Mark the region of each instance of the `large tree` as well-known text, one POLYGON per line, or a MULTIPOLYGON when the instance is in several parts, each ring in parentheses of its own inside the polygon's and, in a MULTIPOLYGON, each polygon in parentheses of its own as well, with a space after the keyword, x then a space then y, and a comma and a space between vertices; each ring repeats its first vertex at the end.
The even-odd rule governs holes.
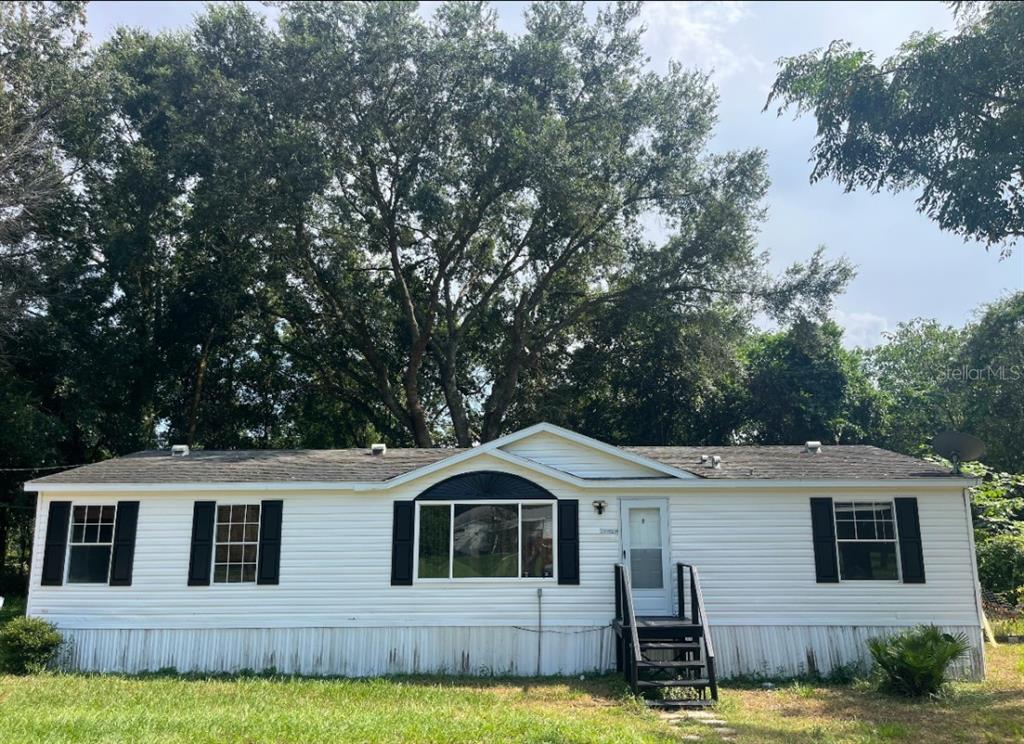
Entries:
POLYGON ((37 321, 60 296, 47 289, 42 274, 48 248, 40 227, 63 202, 73 179, 59 147, 56 123, 75 94, 84 57, 84 3, 11 2, 0 5, 0 586, 11 533, 19 534, 24 547, 32 512, 32 499, 21 491, 21 481, 37 472, 26 468, 61 462, 60 442, 65 432, 59 416, 49 409, 33 383, 45 373, 35 366, 34 349, 44 338, 37 321))
MULTIPOLYGON (((17 340, 27 394, 64 427, 59 449, 66 461, 90 460, 171 440, 203 446, 348 446, 381 435, 396 443, 470 442, 494 437, 531 417, 567 419, 544 389, 578 377, 653 338, 669 344, 661 369, 682 358, 708 378, 691 386, 704 407, 719 394, 709 378, 721 331, 732 334, 758 309, 780 317, 823 309, 851 273, 820 256, 773 279, 754 246, 766 183, 762 152, 710 153, 716 95, 705 75, 675 67, 663 76, 644 71, 634 4, 616 5, 589 22, 578 6, 537 4, 527 12, 527 33, 513 38, 500 32, 486 4, 445 4, 427 22, 407 3, 349 4, 294 3, 283 6, 277 27, 243 5, 213 5, 188 31, 155 35, 123 29, 92 52, 79 78, 87 82, 58 113, 52 128, 76 187, 64 190, 53 213, 34 220, 44 238, 37 279, 52 300, 17 340)), ((665 418, 658 437, 677 439, 704 430, 699 420, 669 429, 665 418)), ((640 436, 639 417, 623 409, 622 437, 640 436)), ((647 410, 660 404, 638 388, 635 400, 647 410)), ((666 384, 683 381, 682 369, 665 373, 666 384)))
POLYGON ((1018 473, 1024 472, 1024 454, 1020 445, 1024 438, 1024 291, 990 304, 971 329, 964 350, 964 365, 957 371, 962 373, 967 420, 971 431, 981 437, 987 445, 986 463, 998 469, 1018 473))
POLYGON ((547 357, 531 376, 531 384, 524 386, 509 416, 514 427, 545 419, 606 441, 625 444, 727 444, 741 421, 744 377, 739 350, 751 331, 749 312, 731 303, 691 308, 674 307, 670 302, 644 302, 626 312, 617 307, 599 313, 580 331, 576 345, 547 357))
POLYGON ((930 452, 930 440, 941 431, 962 429, 966 424, 965 382, 961 377, 965 341, 969 334, 969 328, 953 328, 928 319, 917 319, 898 325, 894 331, 885 334, 884 342, 870 350, 866 358, 868 372, 883 395, 889 413, 883 443, 897 451, 918 455, 930 452))
POLYGON ((332 340, 343 362, 336 367, 364 397, 381 401, 392 418, 421 446, 449 427, 461 446, 503 434, 518 391, 547 357, 572 344, 579 325, 601 310, 630 308, 645 300, 707 305, 719 297, 741 298, 774 309, 808 295, 826 298, 849 278, 845 265, 815 264, 772 285, 760 272, 753 239, 766 184, 762 152, 710 153, 706 150, 715 120, 715 93, 704 74, 673 66, 664 76, 645 71, 635 3, 618 4, 588 21, 579 5, 537 3, 527 11, 525 34, 511 38, 497 30, 493 12, 483 3, 446 3, 425 23, 412 7, 403 3, 345 4, 298 3, 284 6, 281 17, 282 75, 293 114, 328 152, 330 184, 294 223, 294 310, 313 345, 332 340), (668 227, 667 237, 651 238, 643 227, 658 218, 668 227))
POLYGON ((0 5, 0 354, 7 339, 16 332, 19 322, 39 307, 36 220, 60 195, 67 184, 68 175, 63 168, 53 125, 72 92, 77 71, 84 57, 84 3, 11 2, 0 5))
POLYGON ((885 412, 877 391, 864 373, 861 353, 845 350, 841 343, 843 331, 833 322, 816 323, 806 319, 799 319, 783 332, 763 334, 752 339, 746 352, 747 381, 744 416, 737 437, 738 441, 765 444, 789 444, 813 440, 836 444, 846 444, 877 441, 885 412))
POLYGON ((781 67, 765 108, 778 102, 780 115, 787 108, 814 114, 818 125, 812 156, 812 181, 831 177, 850 190, 860 187, 878 190, 920 189, 917 205, 943 229, 1009 251, 1011 244, 1024 234, 1024 145, 1019 134, 1024 127, 1024 67, 1020 55, 1024 44, 1024 3, 999 1, 955 3, 960 23, 954 34, 932 32, 915 34, 891 57, 879 62, 871 52, 854 48, 846 41, 834 41, 828 48, 780 60, 781 67))

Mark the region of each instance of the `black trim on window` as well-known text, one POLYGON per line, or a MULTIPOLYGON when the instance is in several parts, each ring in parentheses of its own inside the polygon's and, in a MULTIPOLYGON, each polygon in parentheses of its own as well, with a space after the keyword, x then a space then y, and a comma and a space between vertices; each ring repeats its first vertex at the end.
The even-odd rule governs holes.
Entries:
POLYGON ((520 476, 502 472, 485 470, 465 473, 453 476, 437 483, 425 490, 416 497, 416 501, 461 501, 484 500, 488 501, 503 500, 521 501, 534 500, 555 500, 555 496, 540 486, 520 476))
POLYGON ((817 583, 839 583, 839 574, 832 498, 816 497, 810 499, 811 518, 816 578, 817 583))
POLYGON ((257 584, 266 585, 275 585, 279 583, 280 558, 281 550, 281 534, 283 502, 279 500, 266 500, 261 502, 261 516, 258 557, 257 584))
POLYGON ((917 499, 912 497, 894 498, 894 505, 897 527, 902 575, 903 583, 925 583, 925 572, 922 542, 919 520, 917 499))
POLYGON ((71 508, 71 502, 65 501, 51 501, 49 505, 46 534, 43 558, 41 585, 48 586, 58 586, 63 584, 71 508))
POLYGON ((558 571, 557 579, 558 584, 569 585, 576 585, 580 584, 579 552, 578 500, 568 500, 564 499, 557 502, 557 529, 558 549, 557 553, 558 571))
POLYGON ((415 517, 415 503, 411 501, 395 501, 393 505, 392 561, 391 570, 391 585, 413 585, 413 579, 415 517))
POLYGON ((111 555, 109 586, 130 586, 132 582, 133 566, 137 529, 137 522, 139 506, 139 501, 119 501, 117 505, 111 555))
POLYGON ((214 531, 216 508, 216 501, 195 501, 194 508, 188 580, 188 586, 206 586, 210 585, 214 538, 214 531))

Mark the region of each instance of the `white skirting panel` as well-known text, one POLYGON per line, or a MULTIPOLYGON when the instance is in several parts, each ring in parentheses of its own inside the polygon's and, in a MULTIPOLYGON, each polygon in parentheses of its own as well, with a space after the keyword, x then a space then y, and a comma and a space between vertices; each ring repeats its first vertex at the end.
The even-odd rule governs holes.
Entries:
POLYGON ((68 644, 62 656, 62 667, 84 671, 133 673, 173 668, 180 672, 237 672, 241 670, 266 671, 272 669, 285 674, 358 677, 419 673, 476 675, 566 675, 615 669, 613 636, 611 627, 558 627, 539 634, 529 629, 510 627, 421 627, 286 628, 262 629, 61 629, 68 644))
MULTIPOLYGON (((871 662, 867 646, 868 639, 907 631, 905 627, 851 626, 712 626, 717 668, 718 677, 750 676, 772 678, 784 678, 815 674, 827 676, 839 667, 855 665, 860 673, 870 670, 871 662)), ((982 679, 984 674, 983 638, 980 627, 950 626, 942 629, 950 633, 966 633, 972 649, 956 666, 953 674, 962 679, 982 679)))
MULTIPOLYGON (((358 677, 422 673, 482 675, 560 675, 610 671, 615 669, 614 635, 608 626, 547 628, 540 636, 533 630, 513 627, 421 627, 278 628, 274 629, 62 629, 68 642, 60 665, 80 671, 133 673, 173 668, 180 672, 226 672, 275 670, 285 674, 358 677)), ((871 666, 866 644, 868 638, 904 631, 902 627, 842 626, 716 626, 712 628, 719 678, 742 675, 782 678, 815 673, 826 676, 840 666, 856 665, 864 672, 871 666)), ((984 676, 983 642, 980 627, 945 627, 948 632, 965 632, 973 647, 955 671, 958 677, 976 679, 984 676)))

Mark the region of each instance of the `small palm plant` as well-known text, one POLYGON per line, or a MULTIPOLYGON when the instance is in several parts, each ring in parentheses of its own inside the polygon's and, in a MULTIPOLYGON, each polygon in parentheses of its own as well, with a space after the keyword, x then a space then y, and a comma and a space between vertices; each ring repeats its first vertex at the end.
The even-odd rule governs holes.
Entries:
POLYGON ((941 631, 934 626, 920 626, 907 632, 892 637, 869 639, 868 646, 880 676, 880 688, 884 691, 907 697, 918 697, 937 694, 946 681, 946 674, 949 666, 969 651, 970 645, 965 634, 952 635, 941 631))

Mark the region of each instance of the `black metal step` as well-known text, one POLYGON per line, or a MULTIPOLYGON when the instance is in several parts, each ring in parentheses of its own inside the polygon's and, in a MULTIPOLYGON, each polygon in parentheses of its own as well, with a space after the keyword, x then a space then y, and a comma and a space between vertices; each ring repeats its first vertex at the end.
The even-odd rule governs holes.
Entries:
POLYGON ((704 678, 699 679, 685 680, 637 680, 637 687, 648 688, 673 687, 707 687, 710 683, 708 679, 704 678))
POLYGON ((714 706, 716 701, 709 699, 663 700, 665 699, 643 699, 648 708, 704 708, 714 706))
POLYGON ((670 661, 648 660, 637 660, 637 666, 643 668, 697 668, 706 666, 704 661, 670 661))
POLYGON ((684 638, 696 638, 703 636, 703 626, 686 623, 670 624, 660 624, 656 626, 637 624, 637 632, 640 642, 654 640, 674 640, 684 638))
POLYGON ((640 645, 642 650, 652 649, 680 649, 699 650, 702 645, 698 642, 677 642, 645 641, 641 641, 640 645))

